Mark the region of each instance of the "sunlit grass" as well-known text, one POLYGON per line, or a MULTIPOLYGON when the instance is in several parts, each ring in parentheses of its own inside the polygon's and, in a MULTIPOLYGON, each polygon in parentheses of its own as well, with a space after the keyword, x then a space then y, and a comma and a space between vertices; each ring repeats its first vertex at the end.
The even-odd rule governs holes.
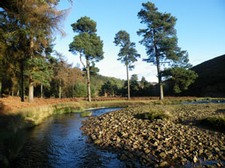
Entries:
POLYGON ((88 117, 92 115, 92 111, 85 111, 80 113, 80 117, 88 117))
POLYGON ((161 119, 163 120, 171 118, 171 116, 169 112, 167 111, 165 111, 153 109, 153 110, 143 113, 137 114, 134 116, 139 119, 144 119, 144 120, 146 119, 151 121, 157 119, 161 119))

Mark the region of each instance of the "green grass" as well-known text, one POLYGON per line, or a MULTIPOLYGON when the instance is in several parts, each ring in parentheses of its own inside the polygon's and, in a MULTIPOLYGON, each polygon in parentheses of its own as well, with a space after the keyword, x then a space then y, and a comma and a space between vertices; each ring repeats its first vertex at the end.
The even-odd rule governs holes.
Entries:
POLYGON ((167 111, 165 111, 161 109, 151 109, 151 110, 147 112, 141 113, 134 115, 135 118, 146 120, 150 120, 151 121, 157 119, 161 119, 163 120, 171 118, 171 116, 169 112, 167 111))
POLYGON ((85 112, 81 112, 80 115, 82 117, 88 117, 92 115, 92 111, 83 111, 85 112))

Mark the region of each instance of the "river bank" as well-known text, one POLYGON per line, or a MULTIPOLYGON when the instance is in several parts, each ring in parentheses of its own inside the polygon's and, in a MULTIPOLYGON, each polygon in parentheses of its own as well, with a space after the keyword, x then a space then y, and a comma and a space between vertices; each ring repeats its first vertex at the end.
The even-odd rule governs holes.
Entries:
POLYGON ((225 166, 225 136, 224 132, 220 132, 203 127, 200 121, 204 121, 207 118, 212 116, 223 115, 224 118, 225 104, 202 104, 200 105, 150 105, 130 107, 111 113, 106 114, 98 117, 88 119, 83 122, 82 130, 89 137, 89 141, 104 149, 112 150, 120 154, 120 159, 125 161, 128 167, 168 167, 172 166, 177 167, 191 167, 198 166, 202 167, 206 166, 223 167, 225 166))
MULTIPOLYGON (((39 98, 35 98, 31 104, 26 99, 25 102, 21 102, 19 97, 9 97, 4 98, 0 98, 0 130, 3 129, 28 128, 37 125, 41 124, 45 119, 55 114, 59 114, 68 113, 78 112, 86 110, 90 108, 115 107, 125 107, 138 105, 142 106, 143 105, 160 105, 179 104, 183 102, 189 103, 193 102, 194 103, 204 100, 210 101, 212 99, 208 98, 183 97, 166 97, 163 101, 159 101, 157 97, 151 97, 133 98, 130 100, 126 100, 126 98, 95 98, 92 102, 88 102, 84 99, 70 98, 65 98, 61 99, 53 98, 47 99, 39 98)), ((212 121, 205 120, 206 124, 212 121)), ((225 99, 215 99, 220 101, 225 99)))
POLYGON ((126 98, 95 98, 92 102, 88 102, 82 99, 73 98, 55 99, 57 98, 45 99, 35 98, 32 103, 27 103, 29 101, 21 102, 19 97, 8 97, 4 98, 0 98, 0 129, 6 129, 25 128, 32 127, 36 125, 41 124, 44 120, 50 116, 55 114, 59 114, 77 112, 83 111, 89 108, 112 107, 126 107, 132 105, 158 104, 171 103, 176 103, 185 100, 189 101, 194 98, 167 98, 162 102, 158 100, 159 99, 154 97, 148 98, 134 98, 128 101, 126 98))

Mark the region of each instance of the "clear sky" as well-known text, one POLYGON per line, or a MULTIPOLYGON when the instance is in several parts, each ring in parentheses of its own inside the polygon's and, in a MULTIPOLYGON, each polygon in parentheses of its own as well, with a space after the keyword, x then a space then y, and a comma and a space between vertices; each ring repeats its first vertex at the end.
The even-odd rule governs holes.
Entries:
MULTIPOLYGON (((157 81, 156 74, 156 67, 153 65, 142 61, 142 59, 147 57, 144 46, 140 45, 141 36, 138 36, 136 32, 141 28, 145 27, 145 25, 140 23, 140 19, 138 19, 137 14, 142 8, 142 3, 149 2, 145 0, 74 0, 73 5, 69 4, 67 0, 60 0, 59 9, 66 9, 70 8, 68 15, 62 23, 66 36, 64 37, 57 36, 55 43, 55 50, 65 55, 67 60, 75 66, 79 63, 79 57, 69 52, 69 44, 73 41, 74 33, 72 30, 71 24, 76 22, 80 18, 84 16, 88 16, 97 23, 97 32, 104 44, 104 59, 95 65, 100 69, 100 75, 115 77, 122 79, 126 79, 126 75, 125 66, 116 59, 120 48, 113 43, 115 35, 118 31, 123 30, 127 31, 130 35, 131 41, 136 43, 136 48, 141 56, 138 62, 135 63, 135 69, 130 72, 130 74, 138 74, 139 81, 143 75, 148 81, 152 82, 157 81)), ((225 54, 225 0, 153 0, 150 2, 154 3, 160 12, 165 12, 170 13, 177 18, 176 26, 178 41, 178 45, 183 50, 187 50, 189 54, 190 64, 196 65, 212 58, 225 54)))

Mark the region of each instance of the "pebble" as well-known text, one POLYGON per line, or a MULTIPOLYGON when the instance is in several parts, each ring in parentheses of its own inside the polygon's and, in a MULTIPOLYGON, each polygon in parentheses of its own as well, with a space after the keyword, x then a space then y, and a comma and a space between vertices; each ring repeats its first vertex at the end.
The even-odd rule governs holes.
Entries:
MULTIPOLYGON (((120 159, 126 162, 136 164, 137 159, 142 166, 147 168, 147 165, 157 165, 160 167, 165 167, 169 166, 182 167, 190 163, 195 164, 201 164, 200 160, 204 160, 204 163, 211 160, 217 160, 218 164, 225 163, 225 137, 224 133, 216 133, 212 131, 199 128, 193 125, 185 124, 189 121, 196 124, 196 120, 198 120, 214 113, 216 109, 211 108, 201 105, 201 107, 184 105, 184 106, 157 106, 152 106, 148 106, 128 107, 115 112, 108 113, 98 117, 91 117, 84 121, 82 127, 83 133, 89 136, 94 143, 105 148, 114 149, 120 154, 120 159), (151 120, 137 118, 138 114, 146 114, 146 111, 151 111, 152 109, 161 111, 166 108, 166 113, 173 116, 166 120, 151 120)), ((225 105, 221 108, 225 109, 225 105)))

